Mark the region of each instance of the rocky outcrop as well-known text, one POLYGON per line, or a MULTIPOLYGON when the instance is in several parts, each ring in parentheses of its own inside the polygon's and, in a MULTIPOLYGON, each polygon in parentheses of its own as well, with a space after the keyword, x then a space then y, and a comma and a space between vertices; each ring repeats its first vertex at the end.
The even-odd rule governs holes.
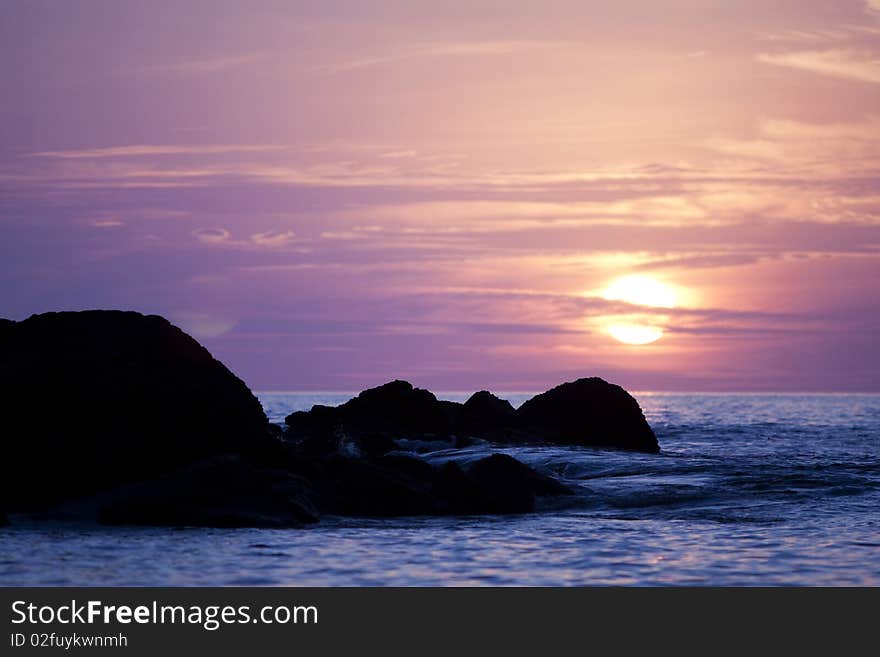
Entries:
POLYGON ((659 452, 659 445, 636 400, 619 386, 610 384, 599 377, 581 379, 560 385, 525 402, 517 411, 518 428, 526 436, 539 436, 544 441, 563 444, 596 447, 606 447, 654 453, 659 452))
POLYGON ((335 450, 346 439, 359 446, 366 438, 386 452, 391 450, 395 440, 447 441, 450 446, 461 447, 469 436, 501 443, 539 442, 632 450, 653 453, 659 452, 659 445, 636 400, 620 387, 598 378, 585 378, 558 386, 529 400, 516 410, 507 402, 486 391, 475 393, 463 404, 438 400, 428 391, 415 388, 407 382, 397 381, 363 392, 356 398, 337 408, 316 406, 309 412, 294 413, 287 418, 287 437, 295 441, 310 441, 316 449, 335 450))
POLYGON ((4 434, 0 438, 0 508, 12 512, 53 508, 55 512, 87 512, 108 524, 222 527, 298 527, 316 520, 320 514, 375 516, 522 513, 534 510, 537 498, 569 494, 566 486, 509 456, 497 453, 474 461, 473 452, 444 453, 438 466, 412 453, 468 446, 480 439, 496 442, 548 442, 657 451, 657 443, 635 400, 622 389, 598 379, 580 379, 539 395, 518 409, 486 391, 477 392, 463 404, 437 400, 432 393, 398 380, 363 392, 339 407, 315 406, 310 412, 290 414, 284 430, 268 423, 260 405, 248 388, 201 345, 161 317, 116 310, 38 314, 22 322, 0 321, 0 397, 3 401, 4 434))
POLYGON ((39 314, 20 322, 3 322, 0 328, 0 395, 3 405, 4 436, 0 445, 0 503, 11 511, 38 507, 147 478, 220 453, 248 454, 273 449, 279 442, 270 438, 263 409, 246 385, 196 341, 161 317, 118 311, 87 311, 39 314))

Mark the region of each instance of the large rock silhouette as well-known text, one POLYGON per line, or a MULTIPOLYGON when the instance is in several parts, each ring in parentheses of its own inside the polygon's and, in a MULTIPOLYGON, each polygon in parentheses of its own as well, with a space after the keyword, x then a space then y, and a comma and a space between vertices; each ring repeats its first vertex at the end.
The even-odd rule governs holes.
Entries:
POLYGON ((90 494, 165 472, 209 456, 224 453, 249 454, 272 448, 262 407, 247 386, 197 342, 163 318, 122 311, 85 311, 37 314, 21 322, 0 322, 0 398, 3 404, 3 437, 0 443, 0 507, 11 511, 46 506, 64 499, 90 494))
POLYGON ((622 388, 594 376, 562 384, 525 402, 517 411, 517 419, 520 431, 525 435, 540 436, 542 440, 555 443, 596 447, 607 447, 653 453, 660 452, 659 445, 636 400, 622 388))

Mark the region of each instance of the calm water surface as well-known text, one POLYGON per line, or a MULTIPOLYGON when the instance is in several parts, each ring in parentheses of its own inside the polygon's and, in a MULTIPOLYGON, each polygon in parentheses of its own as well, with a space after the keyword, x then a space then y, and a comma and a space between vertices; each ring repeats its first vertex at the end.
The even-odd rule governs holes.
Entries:
MULTIPOLYGON (((546 505, 534 514, 504 517, 375 520, 328 518, 305 530, 236 530, 108 528, 71 524, 46 527, 22 521, 0 530, 0 585, 413 585, 754 584, 880 585, 880 395, 698 395, 638 393, 637 397, 661 443, 660 456, 579 448, 479 446, 427 454, 430 461, 467 460, 504 451, 561 479, 579 492, 575 498, 546 505)), ((259 396, 273 422, 314 403, 337 404, 352 396, 346 394, 263 393, 259 396)), ((515 405, 532 395, 505 394, 515 405)), ((468 396, 449 393, 442 398, 461 400, 468 396)))

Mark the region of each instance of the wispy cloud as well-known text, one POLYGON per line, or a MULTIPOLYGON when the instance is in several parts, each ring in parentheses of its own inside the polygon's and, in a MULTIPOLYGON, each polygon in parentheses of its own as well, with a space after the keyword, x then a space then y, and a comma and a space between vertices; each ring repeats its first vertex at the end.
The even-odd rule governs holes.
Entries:
POLYGON ((226 250, 234 250, 242 252, 271 250, 301 253, 310 251, 306 246, 299 244, 302 240, 298 240, 295 232, 291 230, 270 230, 253 233, 246 237, 240 238, 234 238, 231 230, 220 227, 197 228, 190 233, 199 243, 215 247, 221 247, 226 250))
POLYGON ((847 24, 832 27, 778 31, 761 35, 762 40, 783 44, 797 44, 803 47, 808 45, 814 47, 852 47, 862 45, 871 45, 880 33, 880 26, 864 24, 847 24))
POLYGON ((193 231, 193 236, 200 242, 208 244, 220 244, 228 241, 231 235, 229 231, 224 228, 200 228, 193 231))
POLYGON ((575 43, 563 41, 515 40, 499 41, 443 42, 422 43, 405 46, 383 54, 369 55, 319 67, 318 72, 327 74, 352 71, 394 64, 407 60, 440 57, 489 56, 496 56, 538 50, 571 48, 575 43))
POLYGON ((202 155, 217 155, 243 153, 261 153, 288 150, 287 146, 273 145, 233 144, 194 145, 145 145, 141 144, 96 148, 46 151, 33 152, 30 156, 63 159, 90 159, 140 157, 202 155))
POLYGON ((87 224, 96 228, 116 228, 124 226, 126 223, 115 217, 108 217, 106 218, 97 218, 88 220, 87 224))
POLYGON ((295 240, 295 235, 294 231, 286 230, 288 231, 269 231, 256 233, 251 236, 251 240, 254 244, 272 248, 286 246, 295 240))
POLYGON ((764 53, 757 55, 758 61, 773 65, 787 67, 838 78, 871 83, 880 83, 880 55, 874 51, 864 50, 833 49, 829 50, 814 50, 777 53, 764 53))

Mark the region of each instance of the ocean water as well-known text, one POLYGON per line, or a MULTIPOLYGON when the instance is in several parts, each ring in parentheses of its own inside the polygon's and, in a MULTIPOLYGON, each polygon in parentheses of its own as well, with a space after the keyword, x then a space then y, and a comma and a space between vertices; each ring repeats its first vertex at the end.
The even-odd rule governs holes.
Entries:
MULTIPOLYGON (((374 519, 328 518, 304 530, 235 530, 111 528, 70 524, 41 525, 24 519, 0 531, 0 584, 5 585, 685 585, 880 585, 880 395, 775 395, 635 393, 661 443, 661 455, 549 446, 507 447, 487 444, 426 454, 431 461, 477 458, 495 452, 505 452, 561 479, 578 492, 572 499, 545 503, 536 513, 518 516, 374 519)), ((258 395, 273 422, 315 403, 339 404, 351 394, 266 393, 258 395)), ((516 405, 531 395, 504 395, 516 405)), ((468 396, 449 392, 443 398, 461 400, 468 396)))

